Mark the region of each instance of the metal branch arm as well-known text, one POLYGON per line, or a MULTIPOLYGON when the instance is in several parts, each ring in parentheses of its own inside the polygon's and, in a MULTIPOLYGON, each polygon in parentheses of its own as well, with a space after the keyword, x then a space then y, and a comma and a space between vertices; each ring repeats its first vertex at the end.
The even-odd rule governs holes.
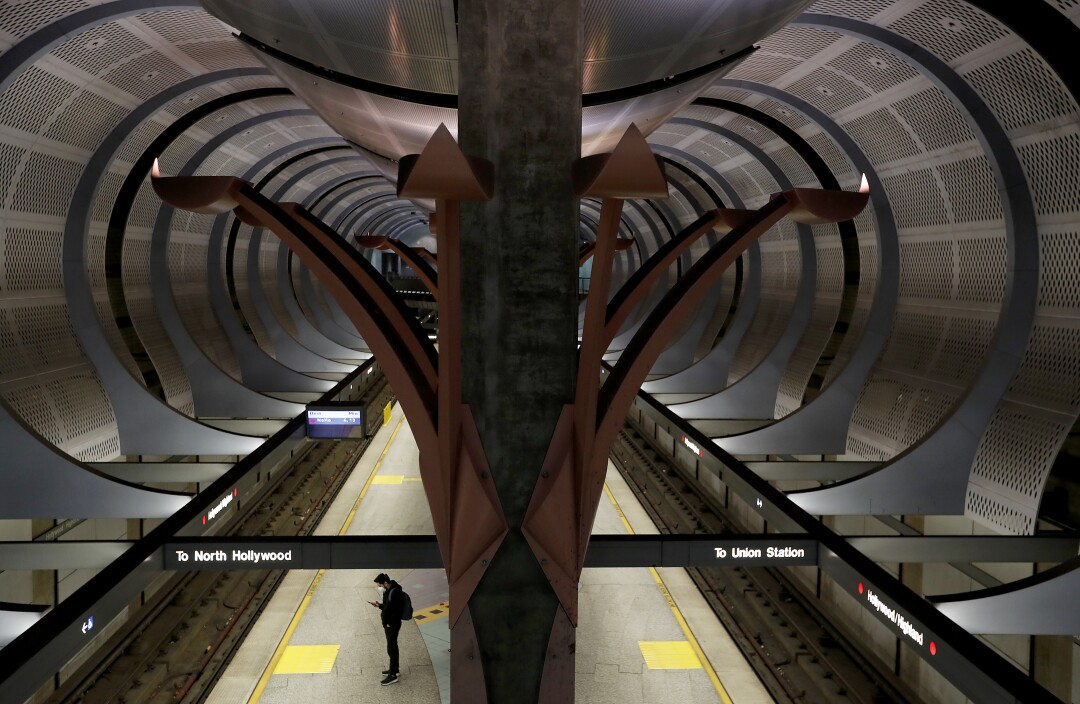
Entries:
POLYGON ((651 257, 627 280, 608 304, 602 342, 605 347, 613 340, 619 329, 635 306, 639 303, 649 289, 660 277, 669 265, 673 262, 696 241, 716 226, 721 220, 720 210, 712 210, 706 212, 666 243, 651 257))
POLYGON ((437 383, 434 365, 436 354, 427 340, 418 337, 416 323, 392 290, 369 263, 331 231, 311 216, 306 217, 296 208, 292 214, 260 194, 249 184, 241 182, 234 192, 245 216, 274 232, 312 271, 334 296, 372 348, 409 418, 414 433, 421 444, 435 435, 437 428, 435 412, 437 383))
POLYGON ((581 504, 584 508, 579 527, 579 541, 584 548, 588 540, 588 528, 594 519, 602 489, 607 449, 611 446, 637 392, 655 361, 713 284, 720 278, 725 270, 755 241, 789 212, 794 205, 787 194, 779 194, 710 249, 663 298, 635 334, 599 391, 596 420, 594 446, 597 450, 584 459, 580 486, 581 504))
POLYGON ((367 260, 351 247, 331 228, 305 208, 296 203, 281 203, 281 208, 298 222, 304 229, 324 242, 332 251, 339 253, 349 268, 359 274, 358 278, 366 288, 372 291, 379 315, 386 315, 392 323, 395 330, 400 330, 402 340, 413 357, 423 361, 422 368, 433 394, 437 386, 437 352, 418 322, 397 293, 367 260))
POLYGON ((358 243, 362 246, 374 249, 388 249, 394 252, 416 272, 421 281, 432 295, 438 300, 438 289, 437 272, 428 261, 434 262, 434 258, 427 250, 410 247, 401 243, 398 239, 383 235, 364 235, 356 238, 358 243))

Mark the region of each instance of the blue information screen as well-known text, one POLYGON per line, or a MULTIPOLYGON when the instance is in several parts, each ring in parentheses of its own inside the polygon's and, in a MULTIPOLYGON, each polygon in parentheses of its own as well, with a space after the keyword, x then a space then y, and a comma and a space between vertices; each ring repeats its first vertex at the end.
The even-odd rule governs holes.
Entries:
POLYGON ((363 410, 358 408, 338 409, 316 408, 307 408, 307 434, 309 438, 323 439, 346 438, 360 438, 364 436, 363 410))

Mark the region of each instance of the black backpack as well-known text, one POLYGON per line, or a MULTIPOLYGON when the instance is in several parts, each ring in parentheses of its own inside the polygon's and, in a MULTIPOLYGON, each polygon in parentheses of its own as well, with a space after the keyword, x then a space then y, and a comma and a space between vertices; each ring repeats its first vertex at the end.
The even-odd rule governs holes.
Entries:
POLYGON ((413 617, 413 607, 410 596, 398 585, 402 598, 402 612, 401 616, 402 620, 411 620, 413 617))

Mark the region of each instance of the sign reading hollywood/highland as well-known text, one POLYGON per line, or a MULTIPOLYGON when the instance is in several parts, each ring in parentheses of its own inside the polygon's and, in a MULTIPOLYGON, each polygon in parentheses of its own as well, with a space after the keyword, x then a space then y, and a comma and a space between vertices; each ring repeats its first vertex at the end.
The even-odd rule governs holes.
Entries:
MULTIPOLYGON (((877 612, 884 620, 892 625, 899 633, 908 638, 915 644, 922 646, 926 645, 924 632, 903 614, 900 609, 884 599, 871 588, 866 586, 860 581, 857 588, 860 599, 865 599, 867 607, 877 612)), ((936 642, 931 640, 927 646, 931 655, 936 655, 938 650, 936 642)))
POLYGON ((298 568, 302 566, 302 551, 298 543, 294 543, 246 545, 237 543, 229 544, 226 540, 209 545, 172 543, 164 547, 165 569, 182 570, 281 569, 298 568))

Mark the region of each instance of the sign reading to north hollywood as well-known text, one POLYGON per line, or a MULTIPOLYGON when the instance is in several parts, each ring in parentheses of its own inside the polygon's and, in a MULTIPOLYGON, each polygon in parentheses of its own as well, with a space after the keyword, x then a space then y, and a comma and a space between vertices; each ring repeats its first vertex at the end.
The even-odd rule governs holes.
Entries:
POLYGON ((246 544, 221 541, 210 544, 193 544, 173 543, 164 545, 165 569, 178 570, 284 569, 300 568, 302 563, 302 551, 299 543, 288 543, 274 544, 270 543, 246 544))
POLYGON ((690 564, 701 566, 782 566, 817 565, 817 541, 812 539, 764 538, 758 539, 721 539, 695 544, 690 547, 690 564))

